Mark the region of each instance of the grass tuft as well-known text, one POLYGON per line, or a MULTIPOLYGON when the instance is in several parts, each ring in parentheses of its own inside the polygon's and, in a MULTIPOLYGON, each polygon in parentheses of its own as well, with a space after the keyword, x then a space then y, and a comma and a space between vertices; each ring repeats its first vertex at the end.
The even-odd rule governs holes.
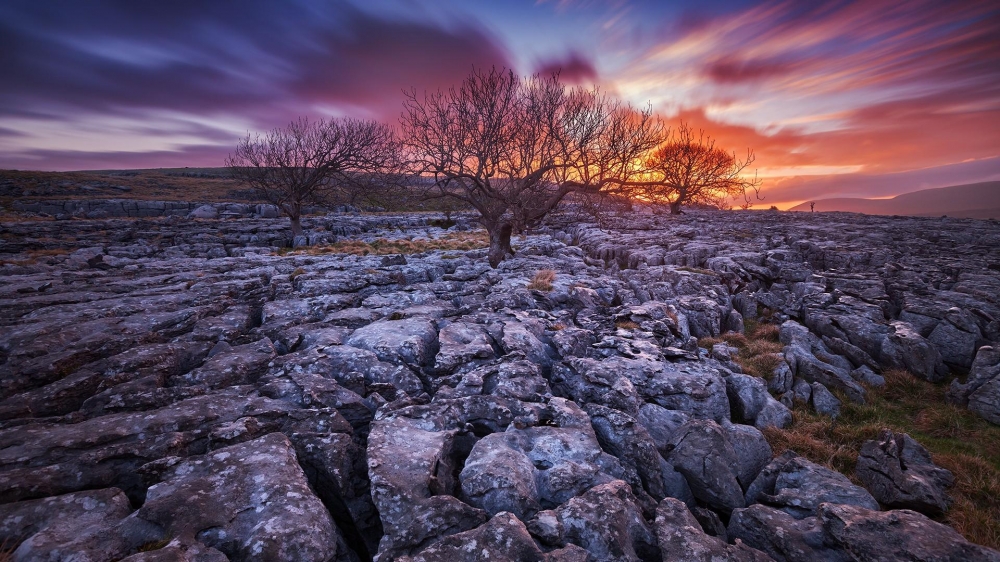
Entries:
POLYGON ((536 272, 531 281, 527 286, 527 289, 548 292, 553 289, 553 283, 556 278, 556 271, 549 269, 543 269, 536 272))
POLYGON ((780 354, 783 346, 777 341, 778 327, 749 321, 745 324, 746 334, 728 332, 712 338, 702 338, 698 340, 699 346, 710 350, 713 345, 724 342, 740 350, 733 359, 745 373, 764 379, 769 380, 782 360, 780 354))

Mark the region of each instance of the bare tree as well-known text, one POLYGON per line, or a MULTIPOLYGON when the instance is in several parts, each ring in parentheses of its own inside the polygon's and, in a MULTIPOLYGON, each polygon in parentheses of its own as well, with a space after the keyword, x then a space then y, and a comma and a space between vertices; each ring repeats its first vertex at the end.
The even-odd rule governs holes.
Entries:
POLYGON ((509 70, 494 68, 488 71, 476 70, 459 86, 418 96, 415 91, 407 92, 401 119, 404 143, 415 174, 434 177, 434 183, 428 191, 430 196, 458 198, 477 210, 490 237, 489 261, 493 267, 512 254, 511 235, 538 224, 570 192, 597 192, 627 183, 641 163, 637 156, 658 144, 649 140, 657 122, 649 111, 638 112, 593 90, 567 89, 556 76, 521 78, 509 70))
POLYGON ((290 218, 293 236, 302 236, 301 215, 306 204, 327 204, 337 191, 354 193, 359 189, 376 189, 385 184, 385 175, 399 167, 399 144, 391 127, 377 122, 351 119, 321 119, 315 122, 301 117, 283 129, 275 129, 265 135, 249 134, 239 142, 235 150, 227 159, 226 163, 235 179, 253 189, 264 199, 276 205, 290 218))
POLYGON ((759 199, 760 180, 756 176, 748 177, 742 174, 755 160, 753 152, 748 150, 746 158, 742 160, 720 148, 716 147, 715 142, 702 131, 695 132, 683 121, 678 128, 671 133, 667 142, 652 152, 646 161, 647 180, 633 190, 637 197, 655 204, 668 204, 671 214, 679 214, 683 205, 697 203, 728 209, 733 198, 743 198, 742 208, 749 208, 751 194, 759 199))

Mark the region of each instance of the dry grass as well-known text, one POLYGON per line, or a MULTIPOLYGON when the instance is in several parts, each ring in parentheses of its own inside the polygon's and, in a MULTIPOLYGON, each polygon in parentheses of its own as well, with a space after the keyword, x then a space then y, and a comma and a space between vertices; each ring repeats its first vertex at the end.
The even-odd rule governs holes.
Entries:
POLYGON ((179 169, 55 172, 0 170, 0 180, 8 181, 9 198, 52 199, 122 198, 134 199, 163 200, 229 201, 247 199, 243 189, 221 168, 189 168, 179 169))
POLYGON ((733 332, 728 332, 716 337, 706 337, 698 340, 698 345, 709 350, 713 345, 724 342, 731 346, 736 347, 739 351, 733 358, 745 373, 768 380, 772 377, 774 371, 782 360, 777 354, 781 353, 783 347, 778 341, 779 328, 774 325, 758 323, 748 319, 745 324, 745 334, 733 332))
POLYGON ((813 461, 835 469, 853 479, 859 448, 863 442, 875 438, 883 428, 908 433, 929 450, 935 463, 952 471, 956 478, 956 486, 950 491, 955 503, 942 519, 973 542, 1000 549, 1000 429, 968 411, 945 401, 946 386, 925 382, 903 371, 889 371, 884 374, 887 382, 884 388, 869 388, 867 404, 860 405, 842 398, 841 415, 836 421, 814 414, 802 404, 793 410, 793 423, 787 430, 769 429, 764 432, 776 455, 789 448, 813 461))
POLYGON ((26 256, 20 259, 6 259, 0 260, 0 265, 9 264, 19 266, 35 265, 47 258, 71 254, 74 249, 64 248, 52 248, 33 250, 14 255, 22 256, 26 256))
POLYGON ((546 292, 553 290, 553 283, 556 278, 556 271, 549 269, 544 269, 536 272, 531 281, 527 284, 527 288, 531 290, 536 290, 546 292))
POLYGON ((440 238, 431 240, 415 240, 378 238, 371 242, 366 242, 358 240, 344 240, 321 246, 314 246, 283 252, 288 255, 321 255, 338 254, 373 255, 413 254, 436 250, 455 251, 466 251, 484 248, 488 246, 488 237, 484 231, 450 233, 440 238))
POLYGON ((295 279, 299 276, 304 274, 307 272, 303 268, 298 267, 289 274, 289 282, 294 284, 295 279))

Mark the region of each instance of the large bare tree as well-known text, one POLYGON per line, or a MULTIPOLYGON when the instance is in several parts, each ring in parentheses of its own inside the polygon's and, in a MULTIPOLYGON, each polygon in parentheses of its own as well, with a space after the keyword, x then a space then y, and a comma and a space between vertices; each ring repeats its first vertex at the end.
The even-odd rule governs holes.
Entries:
POLYGON ((283 129, 275 129, 263 135, 248 135, 238 143, 236 149, 227 159, 226 163, 235 179, 253 189, 264 199, 278 206, 290 219, 293 236, 302 236, 301 216, 306 205, 327 203, 338 193, 378 188, 386 183, 385 178, 399 167, 400 155, 399 144, 391 127, 374 121, 350 119, 320 119, 314 122, 301 117, 283 129))
POLYGON ((742 160, 715 145, 715 141, 701 131, 696 132, 687 124, 683 122, 670 134, 668 140, 650 154, 645 163, 647 179, 633 190, 634 196, 652 203, 668 205, 672 214, 679 214, 683 205, 694 203, 704 204, 727 209, 735 199, 742 199, 742 207, 749 207, 751 194, 759 199, 760 178, 744 175, 744 171, 756 160, 753 152, 748 149, 747 156, 742 160))
POLYGON ((407 92, 401 121, 404 142, 413 173, 435 178, 429 195, 459 199, 477 210, 490 237, 489 262, 494 267, 513 253, 510 235, 537 224, 571 192, 599 192, 629 183, 641 165, 641 154, 657 145, 656 132, 662 129, 650 111, 638 112, 593 90, 567 89, 556 76, 521 78, 508 69, 474 70, 460 86, 419 95, 414 91, 407 92))

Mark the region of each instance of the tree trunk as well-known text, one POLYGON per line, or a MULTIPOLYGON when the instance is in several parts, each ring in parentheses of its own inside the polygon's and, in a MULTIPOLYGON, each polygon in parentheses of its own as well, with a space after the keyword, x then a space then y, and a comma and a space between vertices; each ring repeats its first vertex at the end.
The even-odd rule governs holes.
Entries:
POLYGON ((681 214, 681 201, 670 202, 670 215, 677 215, 681 214))
POLYGON ((299 214, 295 214, 289 216, 291 223, 291 227, 293 238, 295 237, 305 235, 301 223, 301 218, 299 214))
POLYGON ((513 228, 511 224, 507 223, 503 223, 496 227, 487 229, 490 237, 490 244, 488 257, 491 267, 496 268, 505 259, 509 256, 513 256, 514 252, 510 242, 513 228))

